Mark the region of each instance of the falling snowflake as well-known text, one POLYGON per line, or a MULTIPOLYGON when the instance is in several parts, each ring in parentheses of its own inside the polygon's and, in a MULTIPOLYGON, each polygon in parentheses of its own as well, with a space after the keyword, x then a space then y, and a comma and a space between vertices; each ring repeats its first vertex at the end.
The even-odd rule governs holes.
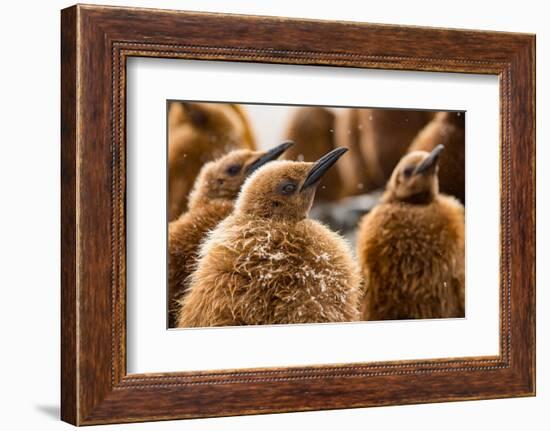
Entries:
POLYGON ((272 254, 271 255, 271 259, 276 261, 285 259, 285 257, 286 257, 284 253, 280 251, 277 252, 272 254))

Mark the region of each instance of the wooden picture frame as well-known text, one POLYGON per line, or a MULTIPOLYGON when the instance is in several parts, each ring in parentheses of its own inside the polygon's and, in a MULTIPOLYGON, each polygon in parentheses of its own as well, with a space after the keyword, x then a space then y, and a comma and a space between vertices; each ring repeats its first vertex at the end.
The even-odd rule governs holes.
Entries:
POLYGON ((61 416, 64 421, 79 425, 360 407, 525 396, 535 395, 535 35, 263 17, 78 5, 62 10, 61 35, 62 130, 61 139, 62 239, 61 416), (401 70, 453 72, 499 75, 500 88, 501 187, 500 312, 500 352, 498 356, 278 368, 128 375, 126 371, 125 272, 125 131, 125 61, 132 56, 350 67, 401 70))

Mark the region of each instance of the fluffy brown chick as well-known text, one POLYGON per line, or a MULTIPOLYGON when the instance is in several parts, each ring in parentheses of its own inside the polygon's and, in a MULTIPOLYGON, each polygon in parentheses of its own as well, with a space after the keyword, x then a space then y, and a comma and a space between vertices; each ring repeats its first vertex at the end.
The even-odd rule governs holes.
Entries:
POLYGON ((326 155, 315 163, 279 161, 268 164, 247 179, 237 200, 234 212, 217 226, 202 246, 196 271, 191 275, 189 291, 184 300, 178 323, 179 327, 337 322, 357 321, 360 279, 358 269, 346 242, 337 234, 307 216, 315 195, 315 190, 322 176, 346 150, 338 149, 326 155))
MULTIPOLYGON (((336 148, 335 141, 335 113, 325 107, 315 106, 299 107, 293 115, 290 121, 285 135, 285 139, 289 139, 297 143, 285 155, 285 159, 301 161, 308 160, 317 160, 328 152, 336 148)), ((315 202, 324 202, 337 200, 342 197, 342 181, 338 169, 330 169, 319 184, 315 197, 315 202)))
POLYGON ((169 327, 175 327, 179 306, 178 305, 185 293, 186 282, 187 278, 192 272, 196 263, 199 245, 209 231, 232 212, 234 202, 245 179, 257 169, 267 163, 277 158, 286 150, 292 146, 293 142, 286 142, 268 151, 235 150, 215 161, 209 162, 203 166, 189 198, 189 210, 177 219, 169 224, 168 240, 169 318, 169 327))
POLYGON ((250 125, 243 110, 238 105, 217 103, 203 103, 171 102, 169 107, 168 120, 168 158, 169 178, 168 182, 169 222, 175 219, 187 209, 187 201, 190 191, 201 168, 207 162, 216 159, 234 149, 255 149, 255 143, 252 134, 250 125))
POLYGON ((409 151, 431 151, 438 145, 445 145, 445 151, 442 155, 439 163, 440 167, 439 182, 440 189, 443 193, 452 195, 456 197, 464 204, 465 200, 465 112, 441 112, 418 133, 411 145, 409 151))
POLYGON ((351 195, 359 194, 384 187, 400 159, 407 151, 408 147, 418 132, 433 118, 434 113, 426 111, 358 108, 352 108, 341 113, 338 118, 336 130, 338 146, 349 147, 354 157, 345 158, 338 166, 345 186, 345 195, 351 195))
POLYGON ((362 270, 366 291, 361 307, 362 319, 369 320, 439 318, 464 317, 464 208, 455 198, 440 194, 438 184, 438 159, 443 147, 438 145, 431 153, 420 151, 411 153, 402 158, 392 174, 381 202, 360 221, 356 253, 362 270))

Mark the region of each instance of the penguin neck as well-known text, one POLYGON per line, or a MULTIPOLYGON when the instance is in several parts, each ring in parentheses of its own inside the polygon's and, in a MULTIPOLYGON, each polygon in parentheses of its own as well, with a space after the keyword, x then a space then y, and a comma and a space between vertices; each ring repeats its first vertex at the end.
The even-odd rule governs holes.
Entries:
POLYGON ((226 207, 228 206, 233 207, 234 201, 231 199, 220 197, 214 197, 214 198, 203 195, 194 197, 189 203, 189 211, 203 210, 207 208, 222 207, 226 207))
POLYGON ((248 221, 252 220, 256 222, 268 224, 275 224, 282 225, 280 224, 292 225, 296 224, 302 221, 307 219, 307 215, 305 216, 294 216, 289 214, 271 215, 267 216, 262 214, 258 214, 253 212, 240 209, 235 212, 235 214, 239 219, 248 221))
POLYGON ((394 192, 390 191, 386 192, 382 200, 383 202, 390 203, 403 203, 413 205, 427 205, 433 202, 437 198, 431 190, 427 190, 419 192, 413 194, 401 197, 396 196, 394 192))

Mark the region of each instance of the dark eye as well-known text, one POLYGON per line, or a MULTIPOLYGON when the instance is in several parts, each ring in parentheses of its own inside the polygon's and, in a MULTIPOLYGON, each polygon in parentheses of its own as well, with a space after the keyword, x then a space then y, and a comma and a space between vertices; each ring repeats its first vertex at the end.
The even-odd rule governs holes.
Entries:
POLYGON ((239 165, 231 165, 226 169, 226 173, 230 176, 235 176, 240 173, 241 169, 241 166, 239 165))
POLYGON ((413 166, 407 166, 403 171, 403 175, 408 178, 409 177, 413 174, 415 167, 413 166))
POLYGON ((281 190, 282 194, 289 195, 295 192, 297 187, 296 184, 289 182, 282 185, 281 190))

